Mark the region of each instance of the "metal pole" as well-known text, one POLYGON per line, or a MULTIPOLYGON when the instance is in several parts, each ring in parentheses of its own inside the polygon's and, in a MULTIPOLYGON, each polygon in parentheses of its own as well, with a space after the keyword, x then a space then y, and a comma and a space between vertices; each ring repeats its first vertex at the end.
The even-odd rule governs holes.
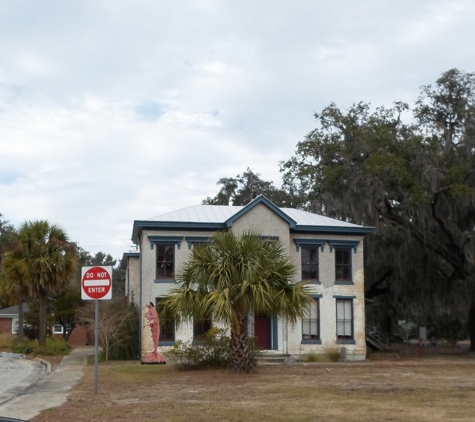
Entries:
POLYGON ((98 354, 99 332, 99 300, 95 300, 95 393, 97 396, 98 392, 98 354))

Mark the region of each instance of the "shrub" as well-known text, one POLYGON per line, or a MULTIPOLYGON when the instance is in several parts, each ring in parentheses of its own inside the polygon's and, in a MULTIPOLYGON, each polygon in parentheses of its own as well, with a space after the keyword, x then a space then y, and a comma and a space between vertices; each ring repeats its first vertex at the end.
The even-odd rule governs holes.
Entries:
POLYGON ((192 369, 223 368, 231 366, 230 344, 230 340, 225 330, 212 327, 196 345, 191 342, 176 341, 173 349, 166 353, 166 357, 176 364, 178 369, 192 369))
MULTIPOLYGON (((138 320, 139 316, 139 312, 136 306, 132 303, 128 305, 121 299, 117 299, 112 301, 103 301, 106 303, 101 304, 101 309, 99 315, 99 332, 100 342, 103 349, 102 356, 105 361, 110 359, 121 360, 138 358, 139 354, 139 325, 138 320)), ((79 309, 76 314, 82 325, 88 325, 90 328, 95 329, 95 308, 92 303, 88 303, 87 305, 79 309)))
MULTIPOLYGON (((137 359, 139 356, 139 326, 138 321, 139 317, 138 308, 132 303, 124 307, 123 312, 127 314, 120 329, 117 333, 113 342, 109 345, 108 360, 124 360, 137 359)), ((104 359, 104 361, 106 357, 104 352, 102 352, 104 359)))
POLYGON ((338 362, 340 359, 340 349, 336 347, 332 348, 325 349, 325 355, 333 362, 338 362))
POLYGON ((27 354, 31 353, 38 344, 36 340, 31 340, 25 342, 19 343, 21 342, 16 342, 11 349, 13 353, 23 354, 27 354))
POLYGON ((306 362, 320 362, 325 357, 320 354, 315 353, 317 352, 311 351, 303 356, 302 360, 306 362))
POLYGON ((71 351, 72 347, 67 341, 61 338, 49 337, 46 341, 46 347, 41 349, 38 347, 34 349, 35 354, 52 355, 67 355, 71 351))
POLYGON ((52 337, 46 339, 46 346, 38 346, 38 340, 30 340, 22 343, 16 342, 11 349, 13 353, 26 354, 34 353, 34 355, 68 355, 72 347, 68 342, 61 338, 50 338, 52 337))

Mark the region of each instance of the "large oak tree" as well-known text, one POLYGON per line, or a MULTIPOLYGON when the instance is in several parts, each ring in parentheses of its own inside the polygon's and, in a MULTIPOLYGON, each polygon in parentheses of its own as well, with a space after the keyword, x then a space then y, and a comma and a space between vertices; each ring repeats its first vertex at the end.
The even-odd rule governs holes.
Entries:
MULTIPOLYGON (((414 108, 402 103, 395 103, 393 108, 380 107, 373 112, 368 104, 358 103, 345 112, 333 103, 315 116, 319 125, 299 143, 295 155, 282 165, 285 185, 308 199, 304 206, 309 210, 356 223, 377 226, 375 236, 368 237, 370 255, 369 260, 374 264, 373 271, 367 271, 371 281, 366 291, 373 295, 391 290, 389 280, 398 281, 402 289, 418 296, 419 302, 425 302, 424 293, 440 292, 449 294, 451 286, 463 283, 466 294, 457 297, 462 307, 467 296, 471 304, 469 313, 471 349, 475 351, 475 229, 475 75, 453 69, 444 73, 436 82, 435 86, 424 86, 414 108), (371 241, 374 247, 371 255, 371 241)), ((410 296, 402 294, 400 300, 408 300, 410 296)), ((431 300, 433 307, 438 301, 431 300)))

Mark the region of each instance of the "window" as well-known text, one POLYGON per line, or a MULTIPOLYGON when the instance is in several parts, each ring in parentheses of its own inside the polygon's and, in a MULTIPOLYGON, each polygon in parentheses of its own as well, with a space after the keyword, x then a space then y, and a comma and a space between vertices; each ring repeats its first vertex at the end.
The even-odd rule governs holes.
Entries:
POLYGON ((18 333, 19 325, 19 319, 17 318, 12 318, 12 334, 16 334, 18 333))
POLYGON ((336 320, 337 328, 336 332, 338 340, 353 340, 353 300, 349 299, 336 299, 336 320))
MULTIPOLYGON (((64 332, 64 328, 62 324, 60 323, 56 323, 53 327, 53 333, 56 334, 63 334, 64 332)), ((66 333, 70 333, 72 331, 71 328, 71 324, 67 323, 66 324, 66 333)))
POLYGON ((208 331, 212 328, 212 321, 210 317, 209 318, 198 320, 194 320, 193 329, 193 336, 194 340, 196 340, 203 337, 206 333, 208 331))
POLYGON ((174 272, 175 245, 155 245, 157 258, 156 277, 157 279, 164 278, 173 278, 174 272))
MULTIPOLYGON (((160 318, 160 313, 158 308, 157 310, 159 314, 160 323, 160 327, 159 344, 162 345, 165 343, 173 343, 175 340, 175 320, 167 320, 160 318)), ((155 307, 159 308, 160 297, 156 300, 157 306, 155 307)))
POLYGON ((319 276, 318 265, 318 247, 301 247, 301 258, 302 276, 302 280, 318 280, 319 276))
POLYGON ((319 299, 314 299, 310 304, 310 305, 304 313, 302 321, 302 342, 312 342, 320 340, 319 325, 319 299))
POLYGON ((351 265, 352 267, 351 258, 351 248, 335 248, 335 273, 336 281, 351 282, 352 280, 352 276, 351 265))

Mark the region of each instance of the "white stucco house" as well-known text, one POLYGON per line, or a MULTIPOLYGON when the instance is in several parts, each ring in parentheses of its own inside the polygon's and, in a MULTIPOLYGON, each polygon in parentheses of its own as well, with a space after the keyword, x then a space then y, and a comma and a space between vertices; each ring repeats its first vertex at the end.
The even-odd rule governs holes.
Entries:
MULTIPOLYGON (((257 345, 264 350, 294 355, 309 353, 323 353, 330 349, 345 347, 348 360, 363 360, 366 356, 363 251, 363 237, 373 231, 373 227, 365 227, 295 209, 279 208, 262 195, 245 206, 230 206, 196 205, 145 220, 134 220, 132 239, 139 251, 124 254, 122 264, 126 271, 126 291, 129 301, 133 300, 142 310, 151 302, 155 304, 175 286, 174 274, 179 273, 195 245, 205 242, 218 230, 230 229, 238 234, 249 229, 259 230, 266 238, 276 239, 283 244, 296 268, 295 281, 309 280, 314 301, 304 318, 294 325, 275 315, 249 315, 249 335, 255 336, 257 345)), ((159 347, 172 346, 175 340, 191 340, 213 325, 221 326, 219 321, 197 321, 176 326, 171 321, 161 326, 159 347)), ((146 325, 141 323, 141 341, 142 357, 147 356, 154 347, 146 325)))

